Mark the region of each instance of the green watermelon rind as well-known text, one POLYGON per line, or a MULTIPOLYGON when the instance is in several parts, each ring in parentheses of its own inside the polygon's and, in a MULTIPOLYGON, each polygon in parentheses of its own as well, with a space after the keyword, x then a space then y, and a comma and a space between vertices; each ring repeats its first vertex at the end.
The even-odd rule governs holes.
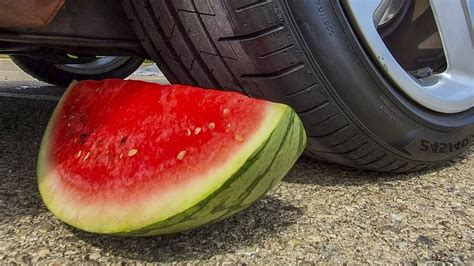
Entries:
POLYGON ((72 84, 59 103, 46 130, 41 147, 38 163, 38 180, 40 193, 48 209, 60 219, 69 224, 83 230, 98 233, 133 235, 138 236, 169 234, 191 229, 224 219, 248 207, 252 203, 264 195, 284 177, 299 157, 304 149, 306 142, 306 135, 302 124, 298 117, 291 108, 278 104, 271 104, 271 108, 277 109, 283 113, 274 119, 279 119, 272 131, 268 130, 268 136, 261 141, 261 145, 253 151, 247 159, 242 162, 238 161, 230 166, 234 169, 229 173, 222 183, 215 182, 206 194, 189 206, 184 206, 183 210, 163 219, 156 219, 151 223, 141 226, 124 221, 120 227, 109 227, 105 225, 97 227, 93 221, 78 221, 64 215, 64 210, 68 208, 67 204, 53 202, 55 191, 50 191, 44 183, 51 173, 48 167, 48 159, 49 135, 60 108, 75 84, 72 84), (233 167, 240 162, 241 166, 233 167))

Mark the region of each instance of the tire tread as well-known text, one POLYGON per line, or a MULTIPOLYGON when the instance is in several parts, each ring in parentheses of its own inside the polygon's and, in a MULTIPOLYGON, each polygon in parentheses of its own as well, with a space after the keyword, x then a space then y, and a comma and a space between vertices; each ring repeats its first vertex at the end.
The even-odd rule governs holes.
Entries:
POLYGON ((270 6, 285 7, 279 0, 232 0, 224 1, 210 0, 206 1, 188 0, 125 0, 125 7, 132 6, 140 12, 126 12, 138 32, 142 31, 141 27, 146 28, 147 34, 139 34, 147 50, 154 59, 168 65, 165 74, 170 74, 173 80, 187 84, 214 87, 244 92, 250 95, 288 104, 297 111, 305 125, 309 138, 308 151, 316 157, 358 168, 387 172, 418 171, 429 164, 402 157, 374 139, 346 113, 339 102, 332 96, 331 87, 325 84, 322 79, 324 75, 320 70, 313 67, 299 39, 291 28, 293 19, 285 13, 278 17, 270 6), (244 19, 249 16, 258 16, 265 18, 248 26, 244 19), (171 36, 167 35, 160 24, 161 20, 166 21, 173 30, 171 36), (160 12, 150 7, 151 2, 160 7, 160 12), (155 20, 151 22, 149 16, 154 16, 155 20), (199 76, 204 74, 204 82, 199 76), (192 63, 185 66, 184 61, 192 63), (177 63, 169 62, 173 58, 177 63))

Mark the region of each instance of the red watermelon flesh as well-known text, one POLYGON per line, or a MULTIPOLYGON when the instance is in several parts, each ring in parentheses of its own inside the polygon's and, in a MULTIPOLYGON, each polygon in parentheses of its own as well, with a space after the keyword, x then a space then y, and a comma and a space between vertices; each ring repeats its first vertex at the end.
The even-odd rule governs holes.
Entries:
MULTIPOLYGON (((44 138, 40 155, 38 173, 41 193, 46 204, 57 216, 68 223, 85 230, 103 233, 122 233, 131 232, 166 220, 189 209, 219 190, 235 172, 245 166, 252 153, 264 143, 283 119, 289 111, 288 107, 250 98, 237 93, 216 91, 176 85, 165 86, 137 81, 107 80, 102 82, 94 81, 85 81, 74 84, 70 87, 55 111, 44 138)), ((295 146, 291 158, 293 163, 301 152, 301 147, 295 146)), ((300 123, 295 126, 302 131, 300 123)), ((277 178, 281 178, 284 174, 280 173, 277 178)))

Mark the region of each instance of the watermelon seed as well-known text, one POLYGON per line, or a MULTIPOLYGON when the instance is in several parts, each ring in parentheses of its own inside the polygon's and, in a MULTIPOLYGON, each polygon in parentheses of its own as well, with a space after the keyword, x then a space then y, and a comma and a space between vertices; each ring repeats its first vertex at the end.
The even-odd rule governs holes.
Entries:
POLYGON ((84 133, 80 135, 80 139, 81 139, 80 143, 83 144, 85 144, 87 138, 87 134, 85 133, 84 133))
POLYGON ((123 158, 123 154, 120 154, 119 157, 121 160, 123 158))
POLYGON ((128 156, 130 157, 135 156, 138 152, 138 150, 136 149, 132 149, 128 151, 128 156))
POLYGON ((237 134, 236 136, 235 134, 235 140, 239 142, 243 142, 243 140, 244 140, 242 136, 237 134))
POLYGON ((197 127, 194 131, 195 135, 199 135, 202 130, 200 127, 197 127))
POLYGON ((211 122, 211 124, 210 122, 208 126, 209 128, 210 129, 212 130, 215 129, 216 126, 215 123, 211 122))
POLYGON ((76 159, 80 157, 82 153, 82 152, 80 149, 79 151, 76 155, 75 157, 76 159))
POLYGON ((226 108, 224 109, 223 110, 223 114, 226 116, 230 114, 231 110, 227 108, 226 108))
POLYGON ((90 152, 88 152, 84 158, 83 160, 85 161, 89 158, 90 154, 90 152))
POLYGON ((177 159, 179 160, 183 160, 185 157, 187 152, 185 150, 181 151, 179 154, 178 152, 177 159))
POLYGON ((192 135, 192 131, 189 129, 187 129, 187 134, 186 134, 188 137, 192 135))

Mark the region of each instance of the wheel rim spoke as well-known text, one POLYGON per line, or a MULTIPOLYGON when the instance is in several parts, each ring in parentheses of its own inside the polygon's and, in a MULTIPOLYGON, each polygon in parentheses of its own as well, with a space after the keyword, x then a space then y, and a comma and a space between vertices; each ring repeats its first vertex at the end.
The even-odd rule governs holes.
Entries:
POLYGON ((474 3, 472 0, 452 0, 448 1, 444 0, 430 0, 432 10, 437 23, 448 65, 447 72, 461 74, 461 73, 472 76, 474 75, 474 42, 471 37, 471 15, 466 8, 469 6, 468 2, 474 3))
POLYGON ((343 4, 347 11, 352 22, 375 61, 379 64, 381 71, 386 73, 391 79, 404 93, 424 107, 442 113, 458 113, 474 107, 474 47, 473 12, 474 0, 431 0, 433 14, 436 19, 447 59, 448 67, 443 73, 437 74, 424 78, 416 78, 407 72, 397 61, 387 47, 377 30, 377 26, 384 13, 393 0, 344 0, 343 4), (451 29, 456 26, 456 30, 451 29))

